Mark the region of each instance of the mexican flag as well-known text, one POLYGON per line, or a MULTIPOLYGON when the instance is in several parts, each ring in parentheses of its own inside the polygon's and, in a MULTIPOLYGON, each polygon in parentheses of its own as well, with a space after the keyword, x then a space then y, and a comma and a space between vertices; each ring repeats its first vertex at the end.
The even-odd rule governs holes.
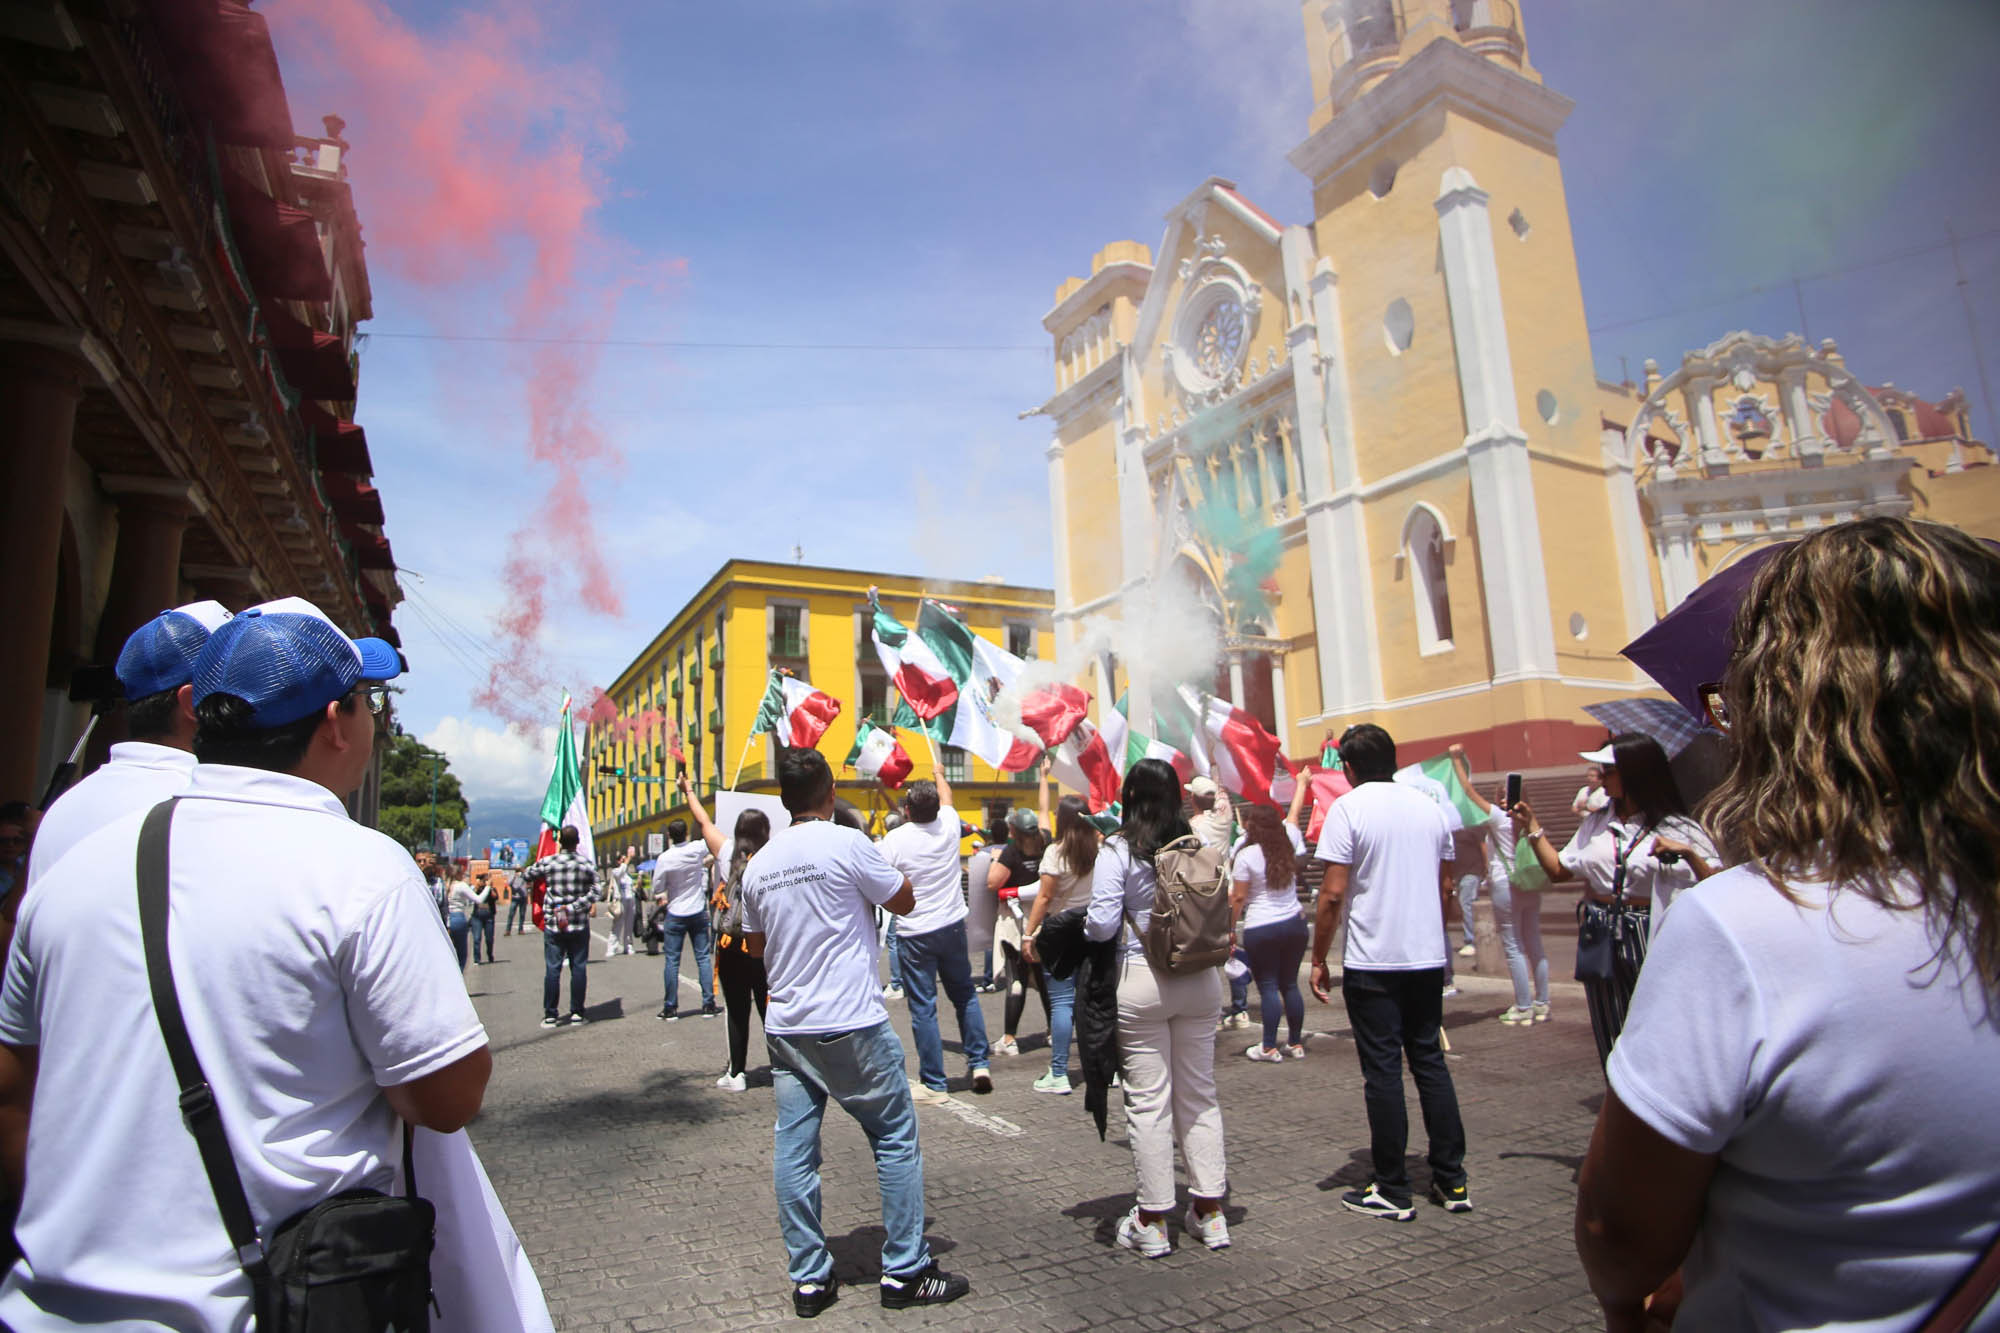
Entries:
POLYGON ((751 730, 752 735, 771 733, 784 745, 803 748, 815 747, 841 710, 840 701, 796 678, 773 670, 770 674, 767 690, 762 699, 751 730))
POLYGON ((1002 771, 1025 771, 1039 759, 1041 747, 1016 737, 994 720, 992 701, 1015 682, 1026 663, 974 633, 942 604, 926 599, 920 609, 918 627, 913 634, 877 605, 874 619, 877 653, 903 698, 894 718, 895 725, 925 731, 934 741, 963 749, 1002 771), (947 673, 942 685, 931 677, 933 669, 947 673))
POLYGON ((1351 783, 1337 763, 1337 751, 1335 751, 1335 765, 1309 769, 1309 820, 1306 836, 1309 844, 1315 845, 1326 816, 1333 802, 1353 789, 1351 783))
POLYGON ((1171 746, 1133 731, 1120 707, 1104 708, 1101 724, 1080 721, 1063 742, 1053 748, 1053 772, 1057 780, 1088 796, 1094 813, 1117 808, 1124 776, 1139 759, 1156 758, 1172 764, 1184 782, 1194 774, 1187 756, 1171 746))
POLYGON ((1182 701, 1197 719, 1197 753, 1207 755, 1213 777, 1224 789, 1257 803, 1284 807, 1294 794, 1295 780, 1281 752, 1282 744, 1255 717, 1221 697, 1196 695, 1188 686, 1181 686, 1182 701))
POLYGON ((1045 747, 1053 748, 1060 745, 1087 718, 1090 695, 1082 689, 1072 684, 1059 682, 1030 692, 1021 699, 1022 722, 1039 737, 1045 747))
POLYGON ((916 717, 926 722, 949 714, 958 703, 959 686, 973 674, 974 647, 970 630, 936 603, 926 598, 920 605, 918 628, 914 634, 877 602, 873 602, 873 638, 879 658, 892 683, 916 717))
POLYGON ((864 717, 859 724, 855 744, 845 760, 845 767, 852 768, 867 779, 878 780, 886 787, 893 789, 899 787, 912 770, 913 762, 892 729, 879 726, 864 717))
POLYGON ((572 720, 570 699, 566 693, 562 703, 550 778, 541 810, 542 827, 535 854, 537 859, 553 855, 559 850, 557 834, 563 825, 575 826, 579 835, 578 855, 587 861, 594 860, 594 850, 572 720))
POLYGON ((1424 792, 1442 807, 1453 830, 1477 826, 1485 820, 1485 814, 1471 799, 1458 779, 1455 766, 1447 753, 1398 770, 1394 776, 1396 781, 1424 792))

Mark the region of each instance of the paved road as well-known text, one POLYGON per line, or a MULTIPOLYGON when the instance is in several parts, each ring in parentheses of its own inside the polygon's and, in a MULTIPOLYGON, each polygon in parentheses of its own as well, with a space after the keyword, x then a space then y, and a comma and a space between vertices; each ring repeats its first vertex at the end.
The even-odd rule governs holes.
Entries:
MULTIPOLYGON (((1500 979, 1461 974, 1462 995, 1446 1002, 1451 1061, 1469 1137, 1474 1214, 1453 1217, 1426 1205, 1410 1225, 1358 1217, 1338 1208, 1336 1193, 1366 1178, 1367 1136, 1358 1068, 1341 1009, 1308 1000, 1309 1058, 1275 1067, 1241 1057, 1255 1031, 1221 1033, 1217 1063, 1230 1163, 1232 1249, 1215 1254, 1183 1242, 1167 1260, 1148 1261, 1113 1245, 1115 1219, 1132 1205, 1132 1167, 1115 1094, 1108 1142, 1099 1143, 1078 1096, 1063 1098, 1030 1092, 1047 1059, 1039 1007, 1031 1005, 1021 1058, 995 1060, 996 1092, 975 1097, 954 1066, 954 1103, 920 1110, 932 1247, 944 1265, 971 1278, 972 1296, 944 1309, 883 1312, 873 1292, 881 1236, 871 1160, 859 1129, 831 1107, 825 1137, 825 1219, 846 1291, 820 1321, 827 1328, 1122 1328, 1581 1329, 1599 1326, 1569 1239, 1574 1177, 1603 1090, 1578 986, 1558 984, 1552 1022, 1520 1029, 1493 1022, 1510 995, 1500 979)), ((735 1095, 713 1086, 727 1052, 722 1019, 660 1023, 661 960, 642 955, 590 962, 590 1026, 540 1029, 541 939, 502 938, 502 962, 466 973, 494 1043, 495 1075, 473 1137, 544 1284, 560 1330, 701 1330, 792 1321, 770 1182, 772 1092, 754 1032, 750 1091, 735 1095)), ((1419 1130, 1411 1170, 1420 1191, 1428 1182, 1419 1130)), ((986 996, 988 1032, 999 1034, 1000 996, 986 996)), ((890 1010, 909 1045, 901 1004, 890 1010)))

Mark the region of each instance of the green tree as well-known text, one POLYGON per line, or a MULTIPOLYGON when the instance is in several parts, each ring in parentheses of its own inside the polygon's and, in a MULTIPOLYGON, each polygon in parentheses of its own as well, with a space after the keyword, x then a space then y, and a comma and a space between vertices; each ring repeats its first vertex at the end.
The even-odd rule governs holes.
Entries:
POLYGON ((435 828, 461 830, 468 826, 469 807, 457 777, 451 773, 447 757, 399 730, 391 738, 382 760, 378 830, 411 849, 428 848, 433 825, 432 796, 434 773, 436 800, 435 828))

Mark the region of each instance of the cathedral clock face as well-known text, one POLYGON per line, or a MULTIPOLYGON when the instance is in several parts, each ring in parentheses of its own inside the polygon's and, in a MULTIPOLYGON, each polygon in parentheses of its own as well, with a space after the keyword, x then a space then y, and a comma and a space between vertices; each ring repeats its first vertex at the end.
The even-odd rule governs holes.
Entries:
POLYGON ((1243 354, 1246 334, 1243 307, 1233 295, 1224 295, 1211 302, 1194 331, 1189 353, 1202 374, 1212 381, 1221 382, 1238 364, 1243 354))

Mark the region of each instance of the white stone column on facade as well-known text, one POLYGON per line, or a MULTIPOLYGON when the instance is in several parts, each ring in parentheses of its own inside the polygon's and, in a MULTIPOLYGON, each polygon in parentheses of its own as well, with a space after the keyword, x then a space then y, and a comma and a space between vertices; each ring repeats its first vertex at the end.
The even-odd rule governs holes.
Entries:
POLYGON ((1683 388, 1690 421, 1694 424, 1700 451, 1700 463, 1706 469, 1727 469, 1728 459, 1722 448, 1719 425, 1714 406, 1714 394, 1718 381, 1711 377, 1692 377, 1685 382, 1683 388))
POLYGON ((1613 427, 1605 428, 1601 440, 1608 502, 1619 569, 1627 642, 1641 635, 1655 623, 1654 606, 1647 556, 1648 538, 1636 490, 1634 451, 1639 442, 1613 427))
POLYGON ((1229 658, 1228 671, 1230 690, 1230 703, 1238 708, 1244 708, 1245 690, 1243 664, 1240 650, 1231 650, 1229 658))
POLYGON ((1693 591, 1699 581, 1693 552, 1693 523, 1690 516, 1682 512, 1662 513, 1658 521, 1657 547, 1661 572, 1662 590, 1667 612, 1671 612, 1693 591))
POLYGON ((1795 454, 1802 459, 1810 458, 1816 461, 1823 450, 1807 390, 1807 375, 1804 367, 1790 367, 1780 372, 1778 380, 1784 415, 1795 454))
POLYGON ((1445 172, 1435 201, 1464 415, 1469 432, 1464 445, 1472 491, 1487 623, 1493 655, 1495 683, 1556 674, 1555 641, 1527 443, 1520 422, 1486 194, 1464 167, 1452 167, 1445 172))
POLYGON ((1054 629, 1058 658, 1065 656, 1076 638, 1076 629, 1071 611, 1073 600, 1068 533, 1068 514, 1064 448, 1058 433, 1045 450, 1048 467, 1053 543, 1054 629))
POLYGON ((1350 401, 1335 272, 1329 260, 1314 255, 1312 235, 1305 227, 1288 227, 1280 239, 1288 289, 1302 292, 1302 311, 1309 319, 1291 328, 1289 341, 1299 433, 1300 503, 1305 519, 1323 714, 1332 715, 1357 711, 1382 698, 1368 549, 1358 485, 1350 401))
MULTIPOLYGON (((1145 436, 1141 429, 1127 428, 1120 431, 1117 462, 1118 502, 1121 562, 1120 609, 1127 622, 1144 615, 1143 604, 1148 594, 1154 546, 1153 504, 1145 459, 1145 436)), ((1135 657, 1127 660, 1129 717, 1132 727, 1151 735, 1150 681, 1147 663, 1135 657)))
POLYGON ((1285 749, 1290 749, 1289 727, 1290 721, 1285 686, 1284 650, 1271 652, 1271 685, 1275 734, 1285 749))

